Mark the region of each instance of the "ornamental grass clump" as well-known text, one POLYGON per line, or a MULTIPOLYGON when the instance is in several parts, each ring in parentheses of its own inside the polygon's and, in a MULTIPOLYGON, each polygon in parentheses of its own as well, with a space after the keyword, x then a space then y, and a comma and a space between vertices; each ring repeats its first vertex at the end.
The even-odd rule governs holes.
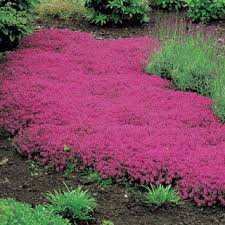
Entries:
POLYGON ((155 188, 152 184, 151 187, 152 188, 146 187, 145 187, 147 190, 146 197, 149 203, 156 205, 158 207, 159 207, 166 204, 174 204, 176 205, 180 203, 181 199, 178 193, 169 185, 165 187, 162 185, 156 186, 155 188))
POLYGON ((61 215, 63 218, 67 218, 74 221, 80 220, 78 221, 88 220, 92 219, 91 213, 92 214, 96 206, 96 200, 92 197, 91 196, 87 190, 83 191, 80 185, 77 189, 71 190, 66 186, 67 190, 65 191, 55 191, 51 193, 50 192, 46 194, 46 197, 49 202, 48 209, 52 211, 54 214, 61 215))
POLYGON ((161 41, 161 47, 154 52, 151 56, 146 67, 146 72, 150 74, 156 74, 173 81, 177 89, 184 91, 193 91, 205 96, 207 96, 215 98, 213 105, 213 109, 220 119, 224 122, 224 119, 222 107, 224 100, 222 100, 224 87, 223 79, 224 75, 224 69, 219 66, 218 62, 220 61, 224 66, 225 58, 221 50, 217 45, 214 39, 206 36, 202 33, 194 34, 182 31, 178 28, 177 30, 165 32, 160 32, 159 36, 161 41))

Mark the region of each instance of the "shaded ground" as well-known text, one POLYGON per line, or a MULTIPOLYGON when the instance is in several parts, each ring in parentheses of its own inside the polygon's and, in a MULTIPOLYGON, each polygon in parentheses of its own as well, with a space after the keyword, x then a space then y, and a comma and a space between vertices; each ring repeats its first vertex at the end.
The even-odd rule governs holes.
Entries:
POLYGON ((56 174, 38 169, 39 168, 34 169, 31 162, 20 156, 11 145, 11 141, 4 136, 0 135, 0 197, 13 197, 20 201, 26 202, 34 205, 46 202, 43 193, 64 187, 63 180, 69 187, 76 187, 80 185, 90 190, 97 200, 98 205, 94 214, 95 220, 89 223, 91 225, 99 225, 103 219, 110 219, 117 225, 213 225, 225 225, 225 214, 224 209, 218 207, 214 208, 198 208, 190 203, 186 202, 182 205, 174 207, 166 207, 159 209, 154 208, 146 203, 143 198, 138 192, 134 193, 115 185, 104 188, 95 184, 88 183, 83 177, 65 177, 60 174, 56 174), (126 199, 125 195, 129 196, 126 199))
MULTIPOLYGON (((102 27, 96 26, 87 22, 84 18, 75 19, 70 21, 58 21, 60 20, 43 21, 37 18, 35 25, 36 31, 45 28, 51 28, 70 29, 76 31, 82 31, 89 32, 98 39, 119 38, 139 36, 147 36, 155 34, 159 31, 159 27, 166 24, 170 24, 174 28, 177 21, 183 23, 184 20, 188 24, 188 20, 185 16, 185 12, 178 12, 180 13, 172 12, 168 12, 164 10, 153 9, 150 16, 150 22, 146 24, 139 26, 135 26, 123 27, 119 28, 115 26, 109 27, 102 27)), ((220 44, 225 45, 225 20, 215 21, 204 26, 204 31, 212 36, 217 39, 220 44)), ((197 31, 201 30, 200 25, 198 24, 193 24, 193 29, 197 31)))

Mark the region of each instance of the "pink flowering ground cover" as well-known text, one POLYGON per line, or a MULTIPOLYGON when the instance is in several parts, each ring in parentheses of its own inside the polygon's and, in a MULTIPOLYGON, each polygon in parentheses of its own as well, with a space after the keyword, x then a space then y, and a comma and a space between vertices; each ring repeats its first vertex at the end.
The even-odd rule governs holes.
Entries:
POLYGON ((168 87, 170 83, 158 77, 144 74, 143 67, 150 50, 159 47, 159 43, 155 40, 148 38, 134 38, 114 40, 96 40, 86 33, 73 32, 64 30, 44 30, 23 39, 20 48, 7 57, 7 63, 0 63, 0 125, 15 135, 15 143, 20 153, 54 165, 59 171, 63 169, 68 159, 73 160, 77 163, 77 157, 82 166, 93 167, 100 172, 102 176, 129 177, 131 181, 137 181, 143 184, 173 184, 185 199, 192 199, 199 205, 210 205, 218 203, 225 205, 225 125, 218 122, 211 110, 211 100, 194 93, 176 91, 168 87), (64 145, 69 147, 68 151, 64 151, 64 145))

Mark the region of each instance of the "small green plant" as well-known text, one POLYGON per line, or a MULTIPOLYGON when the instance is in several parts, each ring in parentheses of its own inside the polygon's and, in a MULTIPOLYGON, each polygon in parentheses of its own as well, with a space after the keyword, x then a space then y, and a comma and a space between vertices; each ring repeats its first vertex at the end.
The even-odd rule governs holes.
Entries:
POLYGON ((86 174, 85 179, 87 179, 87 181, 92 182, 94 182, 101 186, 104 186, 105 187, 113 184, 113 180, 112 178, 102 179, 102 178, 98 172, 94 171, 89 171, 87 175, 86 174))
POLYGON ((112 221, 108 220, 103 220, 101 224, 102 225, 114 225, 114 223, 112 221))
POLYGON ((51 214, 46 208, 42 207, 37 207, 33 209, 29 204, 21 203, 13 199, 7 198, 5 199, 0 199, 0 224, 3 225, 56 225, 69 225, 69 222, 65 219, 61 218, 60 216, 51 214))
POLYGON ((78 220, 88 220, 92 219, 91 214, 94 210, 96 206, 96 200, 92 197, 91 196, 88 191, 83 191, 81 187, 80 186, 76 189, 72 190, 70 190, 65 184, 67 191, 55 191, 51 194, 50 192, 46 194, 46 197, 49 202, 48 209, 49 209, 55 214, 63 216, 65 218, 71 219, 75 221, 78 220))
POLYGON ((101 26, 103 25, 110 24, 139 23, 148 22, 149 20, 149 15, 150 9, 146 0, 85 0, 85 6, 89 9, 87 14, 87 18, 90 22, 101 26))
POLYGON ((162 186, 164 185, 160 185, 156 187, 155 187, 151 185, 151 188, 147 187, 144 188, 146 188, 148 192, 146 195, 147 200, 152 204, 157 205, 155 206, 159 207, 165 204, 179 204, 181 200, 181 199, 177 192, 173 189, 172 189, 170 185, 166 187, 162 186))

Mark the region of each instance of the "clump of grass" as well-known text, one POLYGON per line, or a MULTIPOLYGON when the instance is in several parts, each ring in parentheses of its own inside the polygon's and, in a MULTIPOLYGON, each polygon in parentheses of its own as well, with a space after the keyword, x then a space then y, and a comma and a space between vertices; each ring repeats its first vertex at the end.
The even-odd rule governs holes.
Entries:
POLYGON ((224 92, 225 88, 224 78, 225 76, 224 69, 222 69, 218 62, 218 57, 220 54, 220 64, 225 65, 225 57, 221 50, 217 45, 214 39, 205 35, 202 33, 192 33, 187 31, 191 28, 187 25, 180 28, 178 24, 177 30, 172 28, 168 30, 169 24, 166 29, 160 30, 158 35, 161 41, 161 48, 155 51, 153 55, 150 57, 146 67, 146 72, 150 74, 156 74, 173 81, 177 88, 183 91, 193 91, 205 96, 213 97, 213 109, 220 119, 221 121, 225 121, 225 106, 224 102, 225 96, 224 92))
POLYGON ((147 187, 145 187, 148 191, 146 195, 147 200, 152 204, 157 205, 155 206, 159 207, 165 204, 179 204, 181 200, 181 199, 177 192, 173 189, 172 189, 170 185, 166 187, 162 186, 164 185, 160 185, 156 187, 155 187, 151 185, 151 188, 147 187))
POLYGON ((91 196, 88 191, 83 191, 81 187, 80 186, 76 189, 72 190, 70 190, 66 185, 67 191, 58 191, 50 192, 46 194, 46 197, 49 202, 48 209, 49 209, 55 214, 60 215, 64 218, 67 218, 74 221, 78 220, 81 221, 88 220, 92 219, 91 213, 92 214, 96 206, 96 200, 92 197, 91 196))
POLYGON ((36 12, 40 19, 49 21, 47 20, 57 19, 65 21, 65 20, 81 18, 86 12, 86 10, 84 4, 84 0, 40 0, 40 5, 39 3, 36 7, 36 12))

